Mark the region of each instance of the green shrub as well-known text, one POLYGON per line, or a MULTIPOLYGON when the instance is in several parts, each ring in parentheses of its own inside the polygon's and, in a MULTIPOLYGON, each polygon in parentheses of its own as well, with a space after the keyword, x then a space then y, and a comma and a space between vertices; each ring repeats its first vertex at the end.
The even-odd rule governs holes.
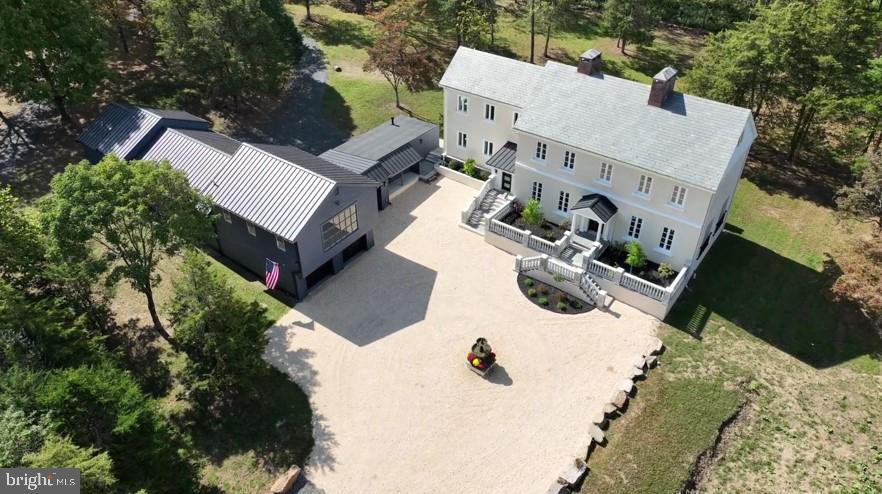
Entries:
POLYGON ((641 268, 645 266, 647 261, 646 256, 641 244, 637 240, 626 243, 625 248, 627 255, 625 262, 630 267, 629 271, 635 268, 641 268))
POLYGON ((537 295, 537 291, 535 288, 532 288, 528 289, 527 293, 529 297, 534 297, 537 295))
POLYGON ((538 299, 538 303, 543 306, 547 306, 549 303, 548 299, 545 297, 541 297, 538 299))
POLYGON ((669 263, 660 263, 658 270, 659 276, 664 280, 669 280, 677 274, 676 272, 669 263))
POLYGON ((562 300, 558 302, 557 305, 558 310, 562 311, 566 311, 568 307, 568 304, 564 301, 562 300))
POLYGON ((541 206, 537 200, 533 199, 527 202, 522 211, 521 216, 527 224, 533 227, 538 227, 542 225, 544 221, 544 215, 541 209, 541 206))
POLYGON ((582 303, 575 299, 571 299, 569 302, 570 306, 574 309, 578 309, 577 310, 582 308, 582 303))
POLYGON ((535 283, 535 281, 531 278, 526 278, 524 282, 524 285, 528 287, 533 287, 535 283))
POLYGON ((453 160, 449 160, 447 164, 448 168, 449 168, 455 171, 461 171, 463 166, 461 162, 453 160))
POLYGON ((464 162, 462 172, 467 175, 474 178, 481 178, 481 170, 477 168, 477 165, 474 159, 469 159, 464 162))

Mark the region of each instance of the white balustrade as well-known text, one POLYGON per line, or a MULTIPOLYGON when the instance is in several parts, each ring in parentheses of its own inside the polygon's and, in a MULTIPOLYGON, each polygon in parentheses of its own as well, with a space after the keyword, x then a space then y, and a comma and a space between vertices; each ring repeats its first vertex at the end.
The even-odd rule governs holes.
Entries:
POLYGON ((627 273, 622 276, 621 283, 622 286, 636 292, 640 293, 656 300, 663 301, 666 297, 667 293, 665 288, 627 273))
POLYGON ((529 235, 529 233, 495 219, 491 219, 489 228, 491 232, 497 234, 515 242, 522 243, 525 236, 529 235))
POLYGON ((615 276, 615 268, 598 261, 592 260, 588 266, 588 271, 601 277, 609 280, 613 280, 615 276))
POLYGON ((526 245, 531 249, 548 254, 554 255, 555 244, 536 236, 531 235, 526 245))

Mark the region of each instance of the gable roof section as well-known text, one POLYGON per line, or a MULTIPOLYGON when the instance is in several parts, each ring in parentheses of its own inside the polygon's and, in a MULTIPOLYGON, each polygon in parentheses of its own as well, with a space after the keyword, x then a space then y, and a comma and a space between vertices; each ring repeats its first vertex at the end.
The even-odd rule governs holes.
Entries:
POLYGON ((522 108, 528 103, 530 95, 543 72, 543 67, 465 47, 460 47, 449 64, 439 84, 441 86, 477 95, 522 108))
POLYGON ((604 195, 595 193, 581 197, 577 203, 570 210, 591 209, 602 221, 607 222, 618 210, 617 206, 613 203, 604 195))
POLYGON ((335 181, 301 167, 250 144, 244 143, 234 155, 217 179, 219 186, 213 198, 218 206, 291 242, 295 242, 299 233, 324 200, 332 191, 336 185, 335 181))
POLYGON ((394 117, 395 125, 388 121, 364 133, 353 137, 333 150, 366 159, 377 161, 435 128, 436 125, 413 118, 399 115, 394 117))
POLYGON ((217 188, 216 176, 222 171, 241 144, 237 141, 210 131, 166 129, 145 154, 143 159, 157 161, 168 160, 172 167, 185 172, 191 185, 205 195, 213 196, 217 188))
POLYGON ((649 86, 603 74, 588 76, 577 72, 574 67, 549 61, 529 101, 515 125, 516 129, 613 159, 711 191, 716 190, 744 131, 752 117, 749 110, 675 92, 669 95, 662 109, 648 105, 649 86))
POLYGON ((208 129, 209 123, 205 120, 183 111, 162 110, 138 107, 121 103, 112 103, 83 131, 78 140, 83 144, 104 154, 114 153, 121 158, 127 159, 129 154, 138 146, 163 119, 191 122, 195 125, 208 129))

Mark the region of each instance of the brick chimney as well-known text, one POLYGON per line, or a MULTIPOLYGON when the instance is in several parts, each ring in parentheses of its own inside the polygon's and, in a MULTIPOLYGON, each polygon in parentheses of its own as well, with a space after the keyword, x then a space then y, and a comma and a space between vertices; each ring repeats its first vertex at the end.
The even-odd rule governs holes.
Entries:
POLYGON ((577 72, 587 75, 598 74, 600 73, 602 65, 602 56, 600 51, 592 48, 581 55, 578 67, 577 68, 577 72))
POLYGON ((648 102, 649 105, 661 108, 664 104, 669 95, 673 92, 678 73, 676 69, 668 66, 655 75, 652 82, 648 102))

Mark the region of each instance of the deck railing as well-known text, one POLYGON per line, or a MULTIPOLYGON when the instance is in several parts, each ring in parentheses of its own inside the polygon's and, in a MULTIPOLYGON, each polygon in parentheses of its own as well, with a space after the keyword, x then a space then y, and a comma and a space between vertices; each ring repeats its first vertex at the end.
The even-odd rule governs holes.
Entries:
POLYGON ((502 222, 496 219, 491 219, 489 229, 490 232, 497 234, 515 242, 523 243, 525 238, 530 235, 530 231, 521 230, 515 227, 502 222))
POLYGON ((620 284, 624 287, 659 301, 665 300, 667 293, 665 288, 627 273, 623 273, 620 284))
POLYGON ((616 269, 610 266, 596 260, 592 260, 588 265, 588 271, 605 279, 610 280, 614 280, 616 276, 616 269))
POLYGON ((598 307, 604 308, 608 307, 611 300, 606 292, 599 287, 584 270, 575 267, 556 259, 549 257, 546 253, 539 256, 528 257, 516 256, 515 270, 520 273, 536 270, 551 274, 553 282, 568 282, 578 287, 587 298, 598 307))
POLYGON ((546 254, 553 255, 555 251, 555 245, 554 243, 535 236, 532 234, 527 242, 527 247, 532 249, 546 254))

